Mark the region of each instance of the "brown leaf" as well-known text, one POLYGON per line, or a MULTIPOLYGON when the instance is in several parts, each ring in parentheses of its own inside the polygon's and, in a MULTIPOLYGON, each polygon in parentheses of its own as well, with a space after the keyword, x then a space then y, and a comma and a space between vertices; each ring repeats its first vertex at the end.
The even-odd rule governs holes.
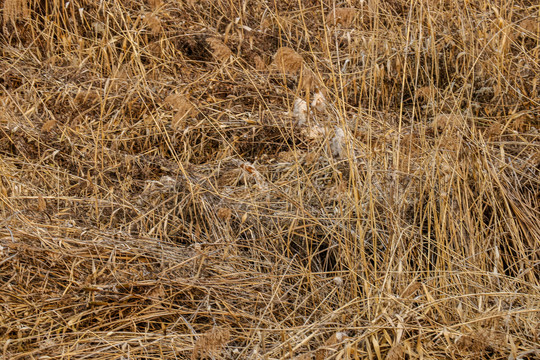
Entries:
POLYGON ((404 349, 402 345, 398 344, 396 344, 390 349, 386 356, 386 360, 399 360, 404 359, 404 349))
POLYGON ((232 52, 228 46, 224 44, 221 40, 215 37, 211 37, 206 39, 206 41, 210 46, 212 50, 212 53, 215 59, 221 62, 223 62, 227 60, 232 56, 232 52))
POLYGON ((46 122, 42 125, 41 130, 42 133, 47 133, 49 132, 56 127, 57 123, 57 121, 53 119, 46 122))
POLYGON ((416 98, 420 101, 426 102, 430 102, 434 100, 437 93, 437 89, 433 86, 425 86, 418 89, 415 94, 416 98))
POLYGON ((534 34, 536 34, 540 32, 540 23, 538 20, 530 19, 524 19, 526 20, 522 20, 519 24, 519 30, 526 36, 530 36, 534 34))
POLYGON ((228 329, 220 328, 214 328, 200 336, 196 342, 193 350, 191 359, 193 360, 200 356, 200 357, 205 358, 209 356, 212 357, 218 357, 223 347, 229 342, 231 333, 228 329))
POLYGON ((406 289, 402 292, 401 297, 402 298, 408 298, 417 290, 421 287, 421 284, 418 282, 414 282, 410 284, 409 284, 406 289))
POLYGON ((162 4, 162 0, 146 0, 146 2, 152 9, 156 9, 160 7, 162 4))
POLYGON ((38 203, 37 210, 41 212, 45 210, 47 206, 46 203, 46 202, 42 196, 40 194, 38 197, 38 203))
POLYGON ((217 213, 217 217, 223 220, 227 221, 231 218, 232 214, 232 210, 229 208, 222 207, 218 209, 217 213))
POLYGON ((315 360, 324 360, 328 358, 333 352, 337 350, 337 346, 349 337, 343 332, 337 332, 331 336, 327 339, 323 346, 318 349, 315 354, 315 360))
POLYGON ((3 7, 3 19, 5 25, 9 21, 15 21, 21 19, 26 19, 30 17, 30 10, 28 6, 28 1, 16 0, 5 0, 3 7))
POLYGON ((307 92, 311 92, 312 89, 319 88, 320 84, 316 76, 312 70, 306 66, 303 66, 301 71, 299 83, 298 87, 303 90, 307 92))
POLYGON ((164 101, 177 111, 173 118, 171 122, 171 126, 176 130, 181 130, 185 128, 186 122, 187 119, 196 116, 198 112, 195 107, 187 97, 183 95, 177 94, 170 94, 164 101))
POLYGON ((331 25, 340 25, 344 27, 350 26, 353 22, 355 18, 357 13, 357 9, 353 8, 337 8, 332 10, 327 14, 326 18, 326 22, 331 25))
POLYGON ((266 69, 266 64, 263 59, 259 56, 258 55, 254 57, 255 67, 257 70, 261 71, 266 69))
POLYGON ((437 114, 434 118, 430 126, 435 130, 451 130, 456 128, 460 128, 461 126, 465 124, 465 120, 462 116, 454 114, 437 114))
POLYGON ((162 30, 161 20, 158 17, 153 14, 148 12, 144 16, 144 23, 150 28, 151 32, 155 35, 159 34, 162 30))
POLYGON ((296 51, 291 48, 287 47, 280 47, 274 56, 274 60, 273 62, 280 71, 287 73, 295 73, 299 71, 302 67, 303 63, 303 58, 296 51))

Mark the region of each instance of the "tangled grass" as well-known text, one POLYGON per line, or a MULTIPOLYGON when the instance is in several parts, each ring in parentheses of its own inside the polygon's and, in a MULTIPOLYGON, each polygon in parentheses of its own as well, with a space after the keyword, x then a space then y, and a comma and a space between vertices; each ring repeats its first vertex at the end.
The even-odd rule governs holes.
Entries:
POLYGON ((203 1, 153 0, 73 1, 3 0, 0 39, 0 357, 7 359, 361 359, 533 359, 540 355, 540 96, 540 6, 529 0, 203 1))

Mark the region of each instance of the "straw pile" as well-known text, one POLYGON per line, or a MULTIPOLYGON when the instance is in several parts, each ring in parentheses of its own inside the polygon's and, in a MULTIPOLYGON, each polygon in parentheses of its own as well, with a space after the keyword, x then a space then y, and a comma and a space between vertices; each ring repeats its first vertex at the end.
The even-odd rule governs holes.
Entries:
POLYGON ((193 1, 63 1, 5 0, 1 2, 0 65, 0 357, 7 359, 444 359, 532 359, 540 356, 540 127, 538 7, 528 0, 349 1, 341 7, 318 1, 265 2, 193 1))

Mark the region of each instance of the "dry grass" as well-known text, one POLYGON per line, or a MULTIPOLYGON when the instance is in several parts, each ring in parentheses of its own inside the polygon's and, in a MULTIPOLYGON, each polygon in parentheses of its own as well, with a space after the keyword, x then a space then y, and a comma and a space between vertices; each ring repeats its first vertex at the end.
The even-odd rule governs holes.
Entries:
POLYGON ((3 0, 0 39, 0 357, 7 359, 429 359, 531 359, 539 357, 540 329, 540 84, 540 9, 534 0, 373 0, 340 2, 302 1, 69 1, 3 0))

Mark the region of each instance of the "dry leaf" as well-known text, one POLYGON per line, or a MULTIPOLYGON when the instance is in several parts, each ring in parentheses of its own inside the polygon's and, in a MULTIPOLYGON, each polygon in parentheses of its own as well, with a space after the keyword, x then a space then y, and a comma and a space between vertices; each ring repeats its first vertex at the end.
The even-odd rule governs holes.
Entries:
POLYGON ((155 57, 160 57, 162 54, 162 48, 160 42, 153 42, 148 45, 148 49, 149 53, 155 57))
POLYGON ((30 16, 30 10, 28 6, 28 1, 24 0, 5 0, 3 8, 3 21, 4 25, 8 23, 8 21, 14 22, 14 21, 22 19, 28 19, 30 16))
POLYGON ((497 122, 496 122, 487 128, 486 132, 486 136, 490 139, 497 137, 502 135, 504 131, 504 126, 501 124, 497 122))
POLYGON ((308 67, 303 65, 302 69, 299 82, 298 87, 303 90, 307 93, 311 92, 312 89, 319 87, 319 83, 316 76, 312 70, 308 67))
POLYGON ((210 46, 212 50, 212 53, 215 59, 221 62, 223 62, 227 60, 232 56, 232 52, 228 46, 224 44, 221 40, 215 37, 210 37, 206 39, 206 41, 210 46))
POLYGON ((304 125, 307 120, 308 111, 307 108, 307 102, 299 98, 298 98, 294 101, 293 108, 293 114, 297 120, 297 124, 300 125, 304 125))
POLYGON ((338 128, 336 126, 335 133, 335 134, 331 141, 330 146, 332 153, 333 157, 337 158, 341 158, 343 154, 343 147, 345 139, 345 134, 343 130, 344 129, 338 128))
POLYGON ((434 118, 430 126, 435 130, 441 131, 442 130, 449 130, 461 127, 465 122, 462 116, 454 114, 437 114, 434 118))
POLYGON ((173 93, 170 93, 165 99, 165 103, 177 110, 183 107, 187 99, 184 95, 177 94, 173 93))
POLYGON ((46 122, 42 125, 41 130, 42 133, 47 133, 56 127, 57 123, 57 121, 53 119, 46 122))
POLYGON ((156 9, 160 7, 162 4, 162 0, 146 0, 146 2, 152 9, 156 9))
POLYGON ((402 292, 401 297, 401 298, 405 299, 410 297, 413 293, 421 287, 421 284, 418 282, 414 282, 410 284, 409 284, 406 289, 402 292))
POLYGON ((299 71, 302 67, 303 63, 303 58, 296 51, 291 48, 287 47, 280 47, 274 56, 273 64, 275 64, 279 70, 285 73, 295 73, 299 71))
POLYGON ((321 140, 325 137, 326 133, 326 129, 316 124, 314 124, 306 127, 302 127, 302 133, 307 139, 314 140, 321 140))
POLYGON ((434 100, 437 93, 437 89, 435 87, 431 86, 424 86, 417 90, 415 94, 416 98, 421 101, 426 102, 431 102, 434 100))
POLYGON ((37 210, 41 212, 45 210, 47 206, 46 207, 46 202, 42 196, 40 194, 38 197, 38 203, 37 210))
POLYGON ((487 353, 493 351, 497 344, 505 344, 505 336, 483 328, 481 328, 467 335, 461 336, 452 347, 455 353, 459 355, 468 357, 472 355, 476 358, 482 358, 482 355, 487 353))
MULTIPOLYGON (((101 101, 101 97, 100 92, 96 89, 94 90, 83 90, 78 92, 74 99, 75 103, 80 106, 89 106, 94 105, 101 101)), ((119 70, 119 72, 117 73, 119 73, 123 70, 119 70)), ((119 77, 118 74, 117 77, 119 77)))
POLYGON ((182 95, 174 94, 170 94, 164 101, 178 111, 174 116, 172 120, 171 125, 174 129, 179 130, 184 129, 186 124, 185 122, 188 118, 195 117, 198 113, 194 105, 190 102, 186 96, 182 95))
POLYGON ((353 22, 356 16, 357 12, 357 8, 337 8, 332 10, 327 14, 326 18, 326 22, 331 25, 340 25, 344 27, 349 27, 353 22))
POLYGON ((246 171, 251 174, 256 174, 257 172, 256 168, 252 165, 248 163, 243 163, 239 166, 246 171))
POLYGON ((296 159, 298 155, 298 154, 293 151, 283 151, 279 153, 278 152, 277 159, 281 162, 294 162, 296 159))
POLYGON ((189 110, 184 112, 180 111, 176 113, 173 117, 171 121, 171 126, 174 130, 179 131, 185 130, 187 126, 187 121, 186 121, 189 117, 190 112, 189 110))
POLYGON ((258 55, 254 57, 255 67, 257 70, 261 71, 266 69, 266 64, 263 59, 259 56, 258 55))
POLYGON ((259 187, 264 188, 266 188, 266 183, 263 177, 257 168, 251 164, 247 162, 240 164, 240 168, 246 173, 252 176, 255 181, 259 187))
POLYGON ((327 102, 326 104, 326 99, 322 92, 318 90, 314 95, 311 105, 311 107, 320 112, 322 112, 327 109, 326 108, 327 102))
POLYGON ((164 289, 163 285, 159 284, 148 292, 148 296, 151 300, 153 305, 159 307, 163 307, 163 302, 166 297, 165 287, 164 289))
POLYGON ((317 350, 315 356, 315 360, 324 360, 328 358, 331 354, 337 350, 337 345, 348 338, 347 334, 343 332, 337 332, 328 338, 322 347, 317 350))
POLYGON ((177 182, 174 178, 165 175, 160 178, 159 182, 163 187, 164 190, 173 191, 177 184, 177 182))
POLYGON ((146 13, 144 16, 144 23, 150 28, 151 32, 155 35, 159 34, 162 30, 162 27, 160 19, 158 17, 151 13, 146 13))
POLYGON ((404 349, 402 345, 398 344, 396 345, 395 345, 391 348, 386 357, 386 360, 399 360, 404 359, 404 349))
POLYGON ((199 355, 203 358, 210 357, 219 357, 223 347, 229 342, 230 338, 230 332, 228 329, 218 328, 214 328, 199 337, 195 344, 191 358, 192 360, 196 359, 199 355))
POLYGON ((229 208, 222 207, 220 208, 219 208, 216 214, 218 218, 219 218, 226 221, 230 220, 230 219, 232 215, 232 210, 229 208))
POLYGON ((311 353, 304 353, 306 354, 301 354, 295 357, 294 360, 311 360, 312 358, 312 357, 311 353))
POLYGON ((522 20, 519 24, 519 29, 523 35, 527 36, 531 36, 532 34, 536 34, 540 32, 540 21, 531 19, 524 19, 526 20, 522 20))

